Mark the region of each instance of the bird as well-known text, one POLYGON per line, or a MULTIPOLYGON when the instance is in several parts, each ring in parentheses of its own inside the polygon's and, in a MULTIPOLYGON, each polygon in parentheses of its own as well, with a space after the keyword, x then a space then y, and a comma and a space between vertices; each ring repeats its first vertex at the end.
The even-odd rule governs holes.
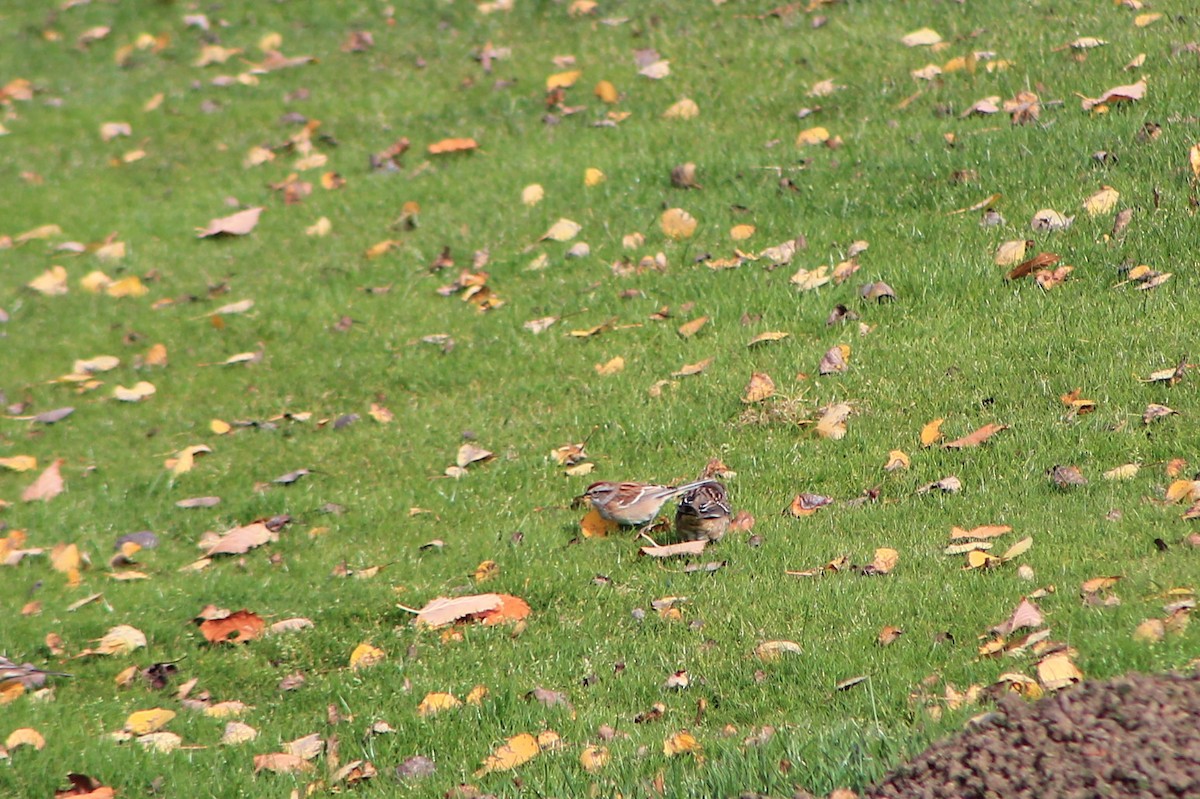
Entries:
POLYGON ((601 517, 625 526, 638 527, 653 521, 664 504, 670 500, 714 481, 700 480, 680 486, 669 486, 628 482, 617 482, 601 481, 588 486, 583 495, 589 499, 593 507, 601 517))
POLYGON ((707 540, 715 542, 723 537, 729 526, 732 513, 729 503, 726 487, 720 482, 713 480, 707 480, 681 496, 675 516, 675 530, 685 541, 707 540))
POLYGON ((0 683, 5 683, 13 681, 20 682, 28 688, 36 687, 42 684, 47 676, 62 676, 69 677, 73 675, 61 672, 42 670, 29 663, 18 664, 4 656, 0 656, 0 683))

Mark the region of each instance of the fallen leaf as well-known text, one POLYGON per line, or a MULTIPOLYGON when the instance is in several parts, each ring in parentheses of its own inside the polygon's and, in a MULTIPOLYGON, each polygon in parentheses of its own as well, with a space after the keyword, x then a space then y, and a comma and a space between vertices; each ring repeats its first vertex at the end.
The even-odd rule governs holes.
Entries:
POLYGON ((1069 465, 1057 465, 1050 470, 1050 480, 1059 488, 1066 489, 1085 485, 1089 482, 1077 466, 1069 465))
POLYGON ((932 445, 942 438, 941 425, 945 422, 944 418, 937 418, 925 424, 920 433, 920 439, 922 447, 928 447, 932 445))
POLYGON ((950 449, 958 449, 978 446, 986 441, 995 434, 1004 430, 1008 429, 1008 425, 1002 425, 994 423, 989 423, 967 435, 961 438, 943 444, 943 448, 950 449))
POLYGON ((1142 78, 1138 83, 1113 87, 1106 91, 1098 98, 1090 98, 1081 96, 1081 105, 1084 110, 1091 110, 1098 106, 1109 103, 1138 101, 1144 98, 1147 87, 1146 79, 1142 78))
POLYGON ((850 349, 849 345, 842 344, 829 349, 822 357, 819 363, 819 374, 826 375, 848 371, 849 366, 848 361, 850 354, 850 349))
POLYGON ((673 104, 663 112, 662 118, 667 119, 693 119, 699 115, 699 108, 696 102, 686 97, 673 104))
POLYGON ((201 238, 223 236, 221 235, 239 236, 249 234, 258 223, 263 207, 253 207, 226 217, 212 219, 206 228, 197 228, 197 237, 201 238))
POLYGON ((56 296, 68 294, 67 273, 64 267, 56 265, 51 267, 25 285, 30 289, 47 296, 56 296))
POLYGON ((128 388, 119 385, 114 388, 113 395, 114 399, 123 402, 138 402, 156 394, 156 388, 153 384, 146 381, 140 381, 133 386, 128 388))
POLYGON ((425 718, 446 710, 452 709, 461 706, 462 702, 451 694, 442 692, 431 692, 424 697, 417 708, 417 712, 420 717, 425 718))
POLYGON ((781 659, 784 655, 801 654, 803 649, 797 642, 786 640, 773 640, 761 643, 754 649, 755 657, 765 662, 772 662, 781 659))
POLYGON ((97 643, 96 649, 88 652, 90 654, 113 655, 130 653, 136 649, 145 647, 148 643, 145 635, 138 629, 128 625, 119 625, 110 629, 97 643))
POLYGON ((431 144, 427 148, 427 152, 432 155, 446 154, 451 153, 472 151, 478 148, 478 144, 474 138, 447 138, 431 144))
POLYGON ((230 614, 223 618, 206 620, 199 625, 199 629, 207 641, 211 643, 231 643, 235 644, 246 643, 262 636, 265 632, 265 623, 263 619, 253 612, 243 609, 230 614))
POLYGON ((37 460, 35 457, 26 455, 18 455, 14 456, 0 458, 0 469, 5 469, 19 472, 30 471, 37 468, 37 460))
POLYGON ((352 670, 360 670, 377 665, 386 659, 386 654, 383 650, 364 642, 355 647, 349 659, 349 665, 352 670))
POLYGON ((64 481, 61 475, 60 468, 66 459, 59 458, 52 462, 38 477, 35 481, 24 489, 21 496, 22 502, 49 501, 64 491, 64 481))
POLYGON ((556 222, 541 236, 540 240, 550 240, 562 242, 568 241, 574 238, 581 231, 582 226, 570 219, 562 218, 556 222))
POLYGON ((909 468, 911 462, 909 456, 901 450, 890 450, 887 461, 884 467, 885 471, 892 472, 909 468))
POLYGON ((581 532, 584 538, 603 538, 619 529, 619 523, 603 518, 593 506, 580 522, 581 532))
POLYGON ((660 225, 663 232, 667 237, 677 240, 689 238, 694 234, 698 223, 696 219, 687 212, 680 208, 671 208, 663 212, 660 219, 660 225))
POLYGON ((494 750, 483 762, 482 766, 474 773, 477 778, 493 772, 511 770, 529 761, 539 754, 541 748, 536 737, 528 733, 522 733, 511 737, 502 745, 494 750))
POLYGON ((790 515, 799 518, 812 515, 821 508, 833 503, 833 498, 811 493, 800 493, 794 497, 787 510, 790 515))
POLYGON ((708 543, 707 538, 695 541, 689 541, 663 546, 644 546, 639 549, 640 554, 655 558, 663 558, 679 556, 688 556, 701 554, 708 543))
POLYGON ((702 328, 709 322, 709 316, 701 316, 682 325, 678 329, 678 334, 684 338, 689 338, 695 335, 702 328))
POLYGON ((1083 201, 1083 207, 1090 216, 1094 216, 1107 213, 1114 209, 1121 194, 1116 189, 1106 185, 1083 201))
POLYGON ((885 575, 890 573, 898 563, 899 555, 898 551, 892 548, 882 547, 875 550, 873 561, 862 569, 863 575, 885 575))
POLYGON ((581 766, 589 773, 593 774, 598 772, 611 761, 609 751, 606 747, 601 747, 592 745, 588 745, 582 751, 579 758, 581 766))
POLYGON ((882 627, 876 638, 878 645, 884 647, 889 646, 900 638, 904 631, 900 628, 891 625, 882 627))
POLYGON ((315 771, 315 766, 298 755, 287 753, 256 754, 253 759, 254 773, 265 771, 281 774, 308 773, 315 771))
POLYGON ((459 467, 464 468, 473 463, 484 462, 493 458, 495 453, 469 443, 461 445, 456 455, 456 463, 459 467))
POLYGON ((672 373, 672 377, 682 377, 695 375, 701 373, 711 365, 715 358, 711 357, 695 363, 685 365, 679 370, 672 373))
POLYGON ((746 387, 742 397, 742 402, 748 404, 760 402, 774 395, 776 390, 774 382, 769 375, 763 372, 756 372, 751 375, 750 380, 746 387))
POLYGON ((131 714, 124 723, 124 729, 135 735, 145 735, 160 730, 177 715, 173 710, 159 708, 155 708, 148 710, 138 711, 131 714))
POLYGON ((692 734, 686 730, 682 730, 664 739, 663 754, 669 757, 691 752, 699 752, 702 748, 698 742, 692 734))
POLYGON ((243 554, 249 550, 270 542, 277 541, 279 536, 262 522, 256 522, 251 524, 230 529, 215 540, 205 553, 206 556, 221 555, 243 554))
POLYGON ((819 436, 833 440, 839 440, 845 436, 847 432, 846 421, 854 408, 849 403, 836 403, 821 409, 822 414, 814 427, 819 436))
POLYGON ((765 343, 780 341, 791 336, 788 332, 770 331, 759 334, 749 341, 746 345, 749 347, 765 343))
POLYGON ((1154 618, 1142 621, 1135 629, 1132 634, 1133 640, 1144 644, 1152 644, 1160 642, 1165 638, 1166 630, 1165 623, 1160 619, 1154 618))
POLYGON ((29 746, 39 751, 45 747, 45 739, 37 730, 29 727, 25 727, 14 730, 9 734, 5 740, 5 748, 12 750, 22 746, 29 746))
POLYGON ((931 28, 926 27, 911 32, 905 35, 901 38, 901 42, 908 47, 931 46, 940 43, 942 39, 941 35, 931 28))
POLYGON ((1005 525, 983 525, 967 530, 956 526, 952 527, 950 536, 951 540, 966 538, 985 539, 997 537, 1012 531, 1011 526, 1005 525))
POLYGON ((1006 550, 999 558, 1003 561, 1009 561, 1027 552, 1032 546, 1033 540, 1031 536, 1026 536, 1015 543, 1006 550))
POLYGON ((256 729, 240 721, 230 721, 227 724, 219 741, 220 744, 228 746, 251 742, 257 738, 259 733, 256 729))

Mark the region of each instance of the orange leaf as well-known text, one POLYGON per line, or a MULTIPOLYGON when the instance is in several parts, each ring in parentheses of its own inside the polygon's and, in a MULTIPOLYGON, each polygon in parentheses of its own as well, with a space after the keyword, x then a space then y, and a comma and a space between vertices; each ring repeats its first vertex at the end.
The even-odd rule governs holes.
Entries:
POLYGON ((950 536, 952 540, 956 539, 965 538, 987 539, 1000 536, 1011 531, 1011 526, 1003 525, 982 525, 969 530, 964 529, 956 526, 952 528, 950 536))
POLYGON ((617 523, 603 518, 595 508, 592 508, 583 518, 580 523, 582 535, 586 538, 601 538, 606 537, 609 533, 614 532, 620 527, 617 523))
POLYGON ((528 604, 523 600, 512 595, 500 594, 500 605, 493 611, 481 615, 482 623, 486 626, 492 626, 505 623, 518 622, 528 616, 531 610, 528 604))
POLYGON ((943 447, 949 449, 958 449, 978 446, 995 434, 1003 430, 1008 429, 1008 425, 1002 425, 994 423, 990 423, 978 429, 966 436, 944 444, 943 447))
POLYGON ((459 152, 467 152, 477 149, 479 145, 473 138, 447 138, 431 144, 427 147, 427 152, 432 155, 459 152))
POLYGON ((510 738, 485 759, 480 769, 474 773, 477 778, 496 771, 505 771, 513 769, 532 759, 540 753, 540 747, 536 737, 528 733, 521 733, 510 738))
POLYGON ((265 628, 265 622, 256 614, 244 609, 231 614, 224 618, 206 620, 200 624, 200 630, 206 639, 211 643, 245 643, 262 636, 265 628))
POLYGON ((920 440, 923 447, 929 447, 943 436, 940 429, 944 422, 944 418, 936 418, 925 425, 922 429, 920 435, 920 440))

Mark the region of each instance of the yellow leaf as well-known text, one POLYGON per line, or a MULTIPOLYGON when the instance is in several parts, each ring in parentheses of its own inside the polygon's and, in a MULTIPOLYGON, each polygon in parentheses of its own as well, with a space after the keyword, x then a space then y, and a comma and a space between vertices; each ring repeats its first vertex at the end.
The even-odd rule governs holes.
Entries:
POLYGON ((132 275, 111 283, 106 286, 104 290, 107 295, 114 298, 131 297, 140 297, 145 295, 149 292, 149 288, 142 283, 139 277, 135 275, 132 275))
POLYGON ((1027 244, 1027 240, 1013 240, 1002 243, 998 248, 994 257, 994 264, 1001 266, 1005 266, 1014 265, 1022 262, 1025 258, 1027 244))
POLYGON ((536 737, 528 733, 522 733, 509 738, 504 745, 497 748, 484 761, 480 769, 474 773, 477 778, 493 772, 510 770, 527 762, 539 754, 540 748, 536 737))
POLYGON ((306 235, 314 237, 325 237, 331 230, 332 226, 330 220, 326 217, 322 216, 312 225, 305 228, 306 235))
POLYGON ((1138 472, 1140 467, 1135 463, 1129 463, 1114 468, 1108 471, 1104 472, 1102 476, 1107 480, 1124 480, 1133 478, 1138 472))
POLYGON ((999 565, 1003 560, 979 550, 973 550, 968 553, 966 569, 973 569, 990 568, 999 565))
POLYGON ((1083 206, 1090 216, 1094 216, 1110 212, 1115 207, 1120 195, 1118 191, 1109 186, 1103 186, 1099 191, 1090 196, 1084 201, 1083 206))
POLYGON ((748 404, 760 402, 775 394, 776 387, 771 377, 766 372, 755 372, 747 385, 742 398, 742 402, 748 404))
POLYGON ((812 271, 801 267, 788 281, 796 286, 798 290, 803 291, 811 290, 829 283, 832 279, 828 265, 823 265, 812 271))
POLYGON ((696 219, 687 212, 680 208, 670 208, 661 214, 660 223, 663 233, 670 238, 677 240, 691 238, 698 224, 696 219))
POLYGON ((82 289, 87 292, 93 294, 97 294, 106 289, 114 281, 103 272, 99 270, 94 270, 79 280, 79 284, 82 289))
POLYGON ((899 554, 897 550, 885 547, 876 548, 872 563, 867 566, 869 573, 888 574, 894 569, 898 562, 899 554))
POLYGON ((612 104, 618 102, 619 98, 619 94, 614 85, 610 82, 606 80, 601 80, 595 86, 593 91, 596 97, 606 104, 612 104))
POLYGON ((56 265, 48 269, 36 278, 28 283, 27 287, 39 293, 49 296, 65 295, 68 291, 66 271, 64 267, 56 265))
POLYGON ((1140 623, 1135 629, 1132 635, 1134 640, 1140 643, 1149 644, 1158 643, 1164 639, 1166 630, 1164 622, 1160 619, 1147 619, 1140 623))
POLYGON ((562 242, 568 241, 574 238, 581 231, 582 226, 572 220, 564 218, 561 218, 553 224, 541 238, 541 240, 550 240, 562 242))
POLYGON ((815 126, 802 131, 798 135, 796 141, 797 146, 813 145, 826 143, 830 138, 830 133, 825 127, 819 126, 815 126))
POLYGON ((29 471, 37 468, 37 460, 35 457, 26 455, 19 455, 8 457, 0 458, 0 469, 5 469, 20 472, 29 471))
POLYGON ((602 183, 607 179, 605 174, 598 168, 590 167, 585 170, 584 180, 585 186, 593 187, 602 183))
POLYGON ((672 373, 672 377, 683 377, 690 376, 702 373, 715 359, 715 357, 709 357, 698 362, 684 365, 680 370, 672 373))
MULTIPOLYGON (((53 224, 49 224, 36 227, 20 234, 14 237, 14 243, 20 245, 30 241, 51 238, 63 234, 60 226, 53 224)), ((3 92, 3 88, 0 88, 0 92, 3 92)))
POLYGON ((781 659, 784 654, 802 654, 802 648, 798 643, 788 640, 773 640, 761 643, 754 649, 755 657, 765 662, 772 662, 781 659))
POLYGON ((1192 170, 1195 177, 1200 178, 1200 144, 1196 144, 1189 149, 1189 162, 1192 170))
POLYGON ((138 402, 157 393, 154 385, 146 381, 140 381, 132 387, 128 388, 119 385, 115 387, 113 394, 114 398, 123 402, 138 402))
POLYGON ((112 628, 99 640, 98 645, 94 651, 97 654, 107 655, 128 654, 136 649, 145 647, 147 643, 145 635, 138 629, 128 625, 119 625, 112 628))
POLYGON ((600 747, 589 744, 581 753, 580 758, 580 762, 585 771, 592 773, 596 773, 611 761, 609 751, 606 747, 600 747))
POLYGON ((754 346, 763 343, 779 341, 789 337, 789 333, 778 331, 770 331, 759 334, 748 342, 747 346, 754 346))
POLYGON ((930 447, 942 437, 941 426, 944 422, 944 418, 938 418, 931 421, 924 426, 920 434, 920 440, 923 447, 930 447))
POLYGON ((279 51, 282 46, 283 40, 281 34, 274 32, 269 32, 260 37, 258 44, 258 49, 264 52, 279 51))
POLYGON ((1033 541, 1032 537, 1028 536, 1016 542, 1001 556, 1001 560, 1008 561, 1026 552, 1031 548, 1033 541))
POLYGON ((911 32, 902 37, 901 42, 908 47, 929 46, 937 44, 942 41, 942 37, 933 29, 926 27, 911 32))
POLYGON ((82 564, 82 557, 76 544, 58 544, 53 547, 50 554, 50 561, 53 569, 62 573, 69 573, 80 568, 82 564))
POLYGON ((1143 28, 1152 24, 1162 18, 1163 14, 1155 12, 1156 13, 1144 13, 1135 17, 1134 21, 1134 25, 1139 28, 1143 28))
POLYGON ((672 105, 662 113, 663 119, 692 119, 698 116, 699 110, 697 103, 689 98, 683 98, 672 105))
POLYGON ((466 704, 480 706, 483 699, 489 694, 487 687, 483 685, 476 685, 468 694, 465 700, 466 704))
POLYGON ((498 575, 500 570, 498 564, 493 560, 483 560, 476 568, 473 574, 473 578, 476 583, 481 583, 491 579, 498 575))
POLYGON ((584 538, 602 538, 617 530, 619 526, 616 522, 603 518, 595 508, 591 508, 580 522, 581 532, 584 538))
POLYGON ((526 186, 522 191, 522 203, 531 207, 536 205, 544 198, 544 190, 541 185, 536 183, 526 186))
POLYGON ((386 653, 382 650, 364 642, 359 644, 353 651, 350 657, 349 666, 354 670, 358 670, 370 667, 378 664, 386 658, 386 653))
POLYGON ((571 70, 553 74, 547 77, 546 82, 546 91, 552 91, 559 88, 570 88, 582 75, 582 70, 571 70))
POLYGON ((1079 670, 1071 661, 1067 653, 1059 653, 1050 656, 1039 662, 1037 666, 1038 678, 1044 688, 1049 691, 1055 691, 1081 681, 1084 677, 1079 670))
POLYGON ((450 693, 438 692, 431 692, 425 696, 419 705, 417 711, 420 717, 425 718, 436 714, 442 711, 452 709, 461 706, 462 703, 450 693))
POLYGON ((145 366, 156 367, 164 367, 168 365, 168 352, 166 346, 161 343, 156 343, 149 348, 143 358, 143 362, 145 366))
POLYGON ((32 728, 27 727, 14 730, 5 740, 5 747, 10 750, 22 746, 31 746, 37 750, 43 749, 45 745, 45 739, 38 731, 32 728))
POLYGON ((892 450, 889 453, 887 462, 884 467, 889 472, 906 469, 910 466, 910 459, 908 455, 900 450, 892 450))
POLYGON ((617 374, 623 371, 625 367, 625 360, 622 356, 617 356, 602 364, 596 364, 594 367, 597 374, 601 376, 609 376, 617 374))
POLYGON ((160 730, 177 715, 173 710, 160 708, 138 711, 131 714, 125 722, 124 729, 135 735, 145 735, 160 730))
POLYGON ((743 241, 753 236, 756 231, 756 226, 748 224, 739 224, 730 229, 730 238, 735 241, 743 241))
POLYGON ((667 756, 673 756, 684 753, 701 751, 701 747, 695 738, 686 730, 682 730, 665 739, 663 747, 663 753, 667 756))
POLYGON ((852 406, 847 403, 836 403, 824 409, 821 417, 814 428, 821 437, 833 440, 840 440, 846 435, 847 427, 845 423, 852 411, 852 406))

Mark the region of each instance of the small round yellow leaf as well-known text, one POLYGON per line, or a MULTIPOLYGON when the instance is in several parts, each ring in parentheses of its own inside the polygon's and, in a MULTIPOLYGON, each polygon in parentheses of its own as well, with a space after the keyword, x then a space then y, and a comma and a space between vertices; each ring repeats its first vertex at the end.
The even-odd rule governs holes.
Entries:
POLYGON ((663 212, 660 221, 661 228, 665 235, 672 239, 679 240, 690 238, 694 233, 698 223, 696 219, 687 212, 680 208, 671 208, 663 212))

